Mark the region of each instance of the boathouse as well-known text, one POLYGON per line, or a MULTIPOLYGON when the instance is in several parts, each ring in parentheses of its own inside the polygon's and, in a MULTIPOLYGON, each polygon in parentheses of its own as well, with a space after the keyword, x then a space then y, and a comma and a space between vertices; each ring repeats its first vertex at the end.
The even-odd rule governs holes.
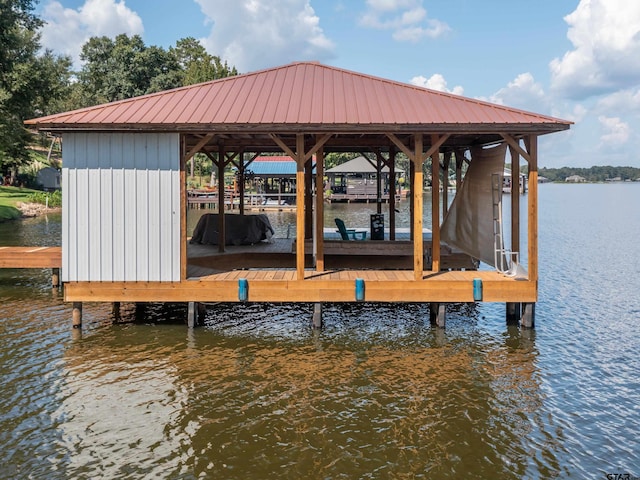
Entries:
MULTIPOLYGON (((62 276, 65 300, 74 304, 74 314, 80 311, 82 302, 188 302, 192 313, 199 302, 313 302, 319 313, 322 302, 429 302, 434 321, 443 325, 446 302, 504 302, 513 316, 522 310, 523 323, 531 327, 538 294, 538 136, 569 129, 568 121, 310 62, 302 62, 26 121, 29 127, 61 135, 63 142, 63 195, 62 276), (185 165, 199 151, 213 160, 221 180, 228 165, 234 164, 243 175, 247 160, 261 153, 279 152, 296 162, 296 221, 294 238, 238 246, 221 241, 215 246, 190 244, 186 218, 187 206, 185 165), (389 233, 383 240, 337 241, 323 239, 323 195, 323 163, 317 160, 315 186, 311 174, 311 157, 322 159, 327 152, 370 152, 393 172, 399 151, 410 160, 411 236, 407 239, 396 238, 393 202, 389 206, 389 233), (527 228, 521 233, 517 189, 513 189, 510 229, 504 237, 510 240, 505 247, 494 220, 502 199, 491 192, 494 173, 503 172, 505 152, 510 152, 512 172, 519 172, 521 159, 528 165, 527 228), (450 212, 438 195, 442 170, 455 162, 458 187, 450 212), (475 270, 443 263, 455 248, 491 267, 475 270), (430 165, 432 185, 431 212, 423 212, 423 188, 426 165, 430 165), (431 218, 431 233, 422 235, 425 215, 431 218), (464 180, 462 164, 468 164, 464 180)), ((219 239, 226 239, 224 204, 211 222, 219 239)))
POLYGON ((327 197, 330 202, 388 202, 390 194, 396 195, 396 200, 402 198, 398 192, 400 178, 404 176, 404 170, 395 167, 394 172, 395 178, 391 179, 389 166, 380 158, 375 162, 362 155, 326 170, 330 192, 327 197))

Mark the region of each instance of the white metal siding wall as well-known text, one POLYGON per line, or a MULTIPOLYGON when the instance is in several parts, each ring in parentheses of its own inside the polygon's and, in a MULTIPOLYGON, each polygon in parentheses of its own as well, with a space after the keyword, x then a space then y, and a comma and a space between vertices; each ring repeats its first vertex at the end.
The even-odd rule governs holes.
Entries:
POLYGON ((62 181, 63 190, 62 281, 180 281, 180 201, 179 134, 147 133, 66 133, 63 138, 63 158, 62 181))

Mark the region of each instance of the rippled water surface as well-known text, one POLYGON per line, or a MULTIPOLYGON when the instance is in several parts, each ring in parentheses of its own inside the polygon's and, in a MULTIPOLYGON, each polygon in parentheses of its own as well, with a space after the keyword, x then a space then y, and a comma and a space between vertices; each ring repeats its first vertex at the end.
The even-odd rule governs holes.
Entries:
MULTIPOLYGON (((179 479, 204 478, 338 478, 605 478, 608 472, 640 476, 640 275, 640 185, 540 185, 540 289, 535 332, 505 325, 503 304, 449 305, 446 330, 430 327, 427 305, 326 304, 322 332, 310 330, 311 305, 211 305, 203 328, 187 331, 184 306, 154 304, 143 310, 124 304, 120 322, 113 319, 110 305, 85 304, 83 334, 70 331, 70 308, 49 286, 49 271, 0 271, 0 380, 0 478, 156 478, 179 479)), ((0 225, 0 244, 57 244, 60 238, 59 218, 51 217, 0 225)), ((371 206, 349 205, 327 212, 352 219, 367 218, 371 206)), ((279 229, 289 221, 285 213, 274 215, 279 229)))

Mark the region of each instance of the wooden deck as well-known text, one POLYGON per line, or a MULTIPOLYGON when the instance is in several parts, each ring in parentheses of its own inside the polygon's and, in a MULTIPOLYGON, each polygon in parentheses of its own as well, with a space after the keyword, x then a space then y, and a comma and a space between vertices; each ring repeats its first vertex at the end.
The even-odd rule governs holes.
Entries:
POLYGON ((35 247, 13 246, 4 246, 0 248, 0 268, 61 268, 62 262, 61 247, 35 247))
POLYGON ((364 282, 364 300, 374 302, 472 302, 477 300, 474 296, 474 280, 480 279, 482 283, 482 302, 531 302, 536 300, 537 282, 517 281, 493 271, 457 270, 434 272, 425 270, 421 279, 416 281, 411 258, 394 255, 366 254, 325 255, 325 271, 317 271, 313 268, 311 255, 306 255, 308 266, 305 270, 303 279, 298 278, 291 239, 277 239, 272 243, 263 243, 247 246, 227 246, 222 254, 215 245, 188 245, 188 280, 181 282, 94 282, 68 283, 65 287, 65 300, 74 302, 91 301, 132 301, 141 302, 162 300, 172 302, 239 302, 239 283, 246 280, 248 287, 248 302, 356 302, 356 280, 364 282), (333 267, 332 262, 340 267, 333 267))

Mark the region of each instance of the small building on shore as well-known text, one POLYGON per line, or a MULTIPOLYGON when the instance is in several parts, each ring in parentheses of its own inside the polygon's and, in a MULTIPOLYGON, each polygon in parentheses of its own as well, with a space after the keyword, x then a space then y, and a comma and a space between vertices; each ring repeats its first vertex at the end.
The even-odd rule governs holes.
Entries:
POLYGON ((579 175, 572 175, 570 176, 565 178, 565 182, 568 183, 585 183, 586 181, 587 180, 583 177, 579 175))
POLYGON ((61 189, 61 172, 60 170, 50 166, 46 166, 38 171, 36 177, 36 182, 41 185, 42 188, 47 191, 53 191, 61 189))

